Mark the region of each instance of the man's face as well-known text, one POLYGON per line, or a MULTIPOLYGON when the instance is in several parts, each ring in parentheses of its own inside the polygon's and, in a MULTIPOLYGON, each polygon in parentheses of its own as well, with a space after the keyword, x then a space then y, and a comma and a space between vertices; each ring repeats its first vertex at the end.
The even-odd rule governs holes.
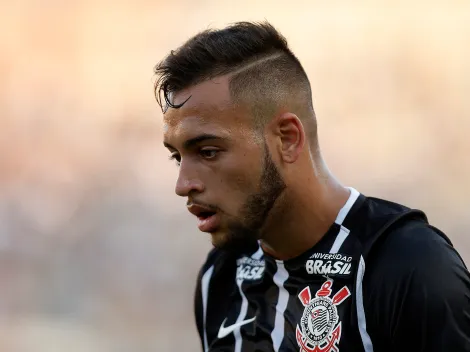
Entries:
POLYGON ((182 108, 176 109, 169 108, 164 117, 164 143, 179 166, 179 174, 175 190, 177 194, 188 198, 188 209, 199 218, 199 230, 212 234, 212 243, 219 248, 238 252, 250 249, 262 235, 263 226, 276 200, 285 188, 285 184, 272 158, 262 133, 255 130, 249 113, 241 107, 235 107, 230 97, 227 77, 221 77, 200 84, 174 95, 174 103, 178 104, 189 98, 182 108))

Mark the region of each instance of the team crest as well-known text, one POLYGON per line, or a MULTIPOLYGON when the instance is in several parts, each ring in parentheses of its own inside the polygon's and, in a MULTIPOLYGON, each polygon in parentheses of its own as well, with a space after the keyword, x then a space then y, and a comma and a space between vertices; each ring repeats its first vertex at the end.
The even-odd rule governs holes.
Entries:
POLYGON ((329 278, 316 293, 313 299, 309 287, 304 288, 298 296, 305 308, 299 324, 296 326, 296 338, 300 348, 300 352, 338 352, 337 346, 340 340, 341 334, 341 323, 339 319, 337 308, 345 299, 351 295, 349 289, 345 286, 340 290, 331 298, 330 297, 332 292, 331 288, 333 281, 329 278))

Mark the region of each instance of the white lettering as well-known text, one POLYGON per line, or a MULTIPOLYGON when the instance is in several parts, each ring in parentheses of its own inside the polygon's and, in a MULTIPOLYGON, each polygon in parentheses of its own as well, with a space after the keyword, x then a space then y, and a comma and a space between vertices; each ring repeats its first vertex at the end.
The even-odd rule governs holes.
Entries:
POLYGON ((341 271, 340 274, 349 274, 351 273, 349 269, 350 269, 351 265, 352 264, 346 264, 341 271))
POLYGON ((351 262, 352 260, 352 256, 343 255, 338 253, 337 254, 321 253, 313 253, 310 257, 310 259, 314 259, 333 260, 339 260, 345 262, 351 262))
POLYGON ((236 275, 237 279, 240 278, 241 274, 242 268, 243 267, 239 266, 238 265, 236 275))
POLYGON ((255 268, 250 268, 248 265, 245 277, 245 279, 248 279, 249 280, 253 278, 253 269, 255 268))
POLYGON ((333 264, 333 271, 332 269, 331 274, 335 274, 339 273, 342 268, 343 264, 343 263, 338 261, 333 264))
POLYGON ((315 261, 313 260, 307 260, 306 265, 306 270, 308 274, 312 274, 314 273, 313 266, 313 265, 315 261))
POLYGON ((252 280, 261 279, 264 272, 265 267, 263 266, 258 266, 242 265, 237 267, 236 276, 238 281, 239 280, 252 280))
POLYGON ((265 264, 264 260, 260 260, 247 257, 243 257, 239 259, 237 259, 237 266, 247 265, 254 266, 264 266, 265 264))
POLYGON ((245 280, 245 278, 248 279, 248 276, 251 270, 251 267, 247 265, 247 267, 246 265, 243 269, 242 275, 245 280))
POLYGON ((257 269, 255 276, 254 274, 254 279, 261 279, 264 272, 265 267, 264 266, 261 266, 254 268, 257 269))
POLYGON ((322 272, 323 270, 323 274, 329 274, 331 269, 331 261, 328 261, 323 267, 322 272))
MULTIPOLYGON (((329 275, 327 274, 347 275, 351 274, 351 268, 352 264, 347 262, 346 260, 350 261, 351 257, 347 257, 339 256, 342 258, 339 260, 328 260, 328 261, 316 259, 315 260, 311 259, 306 261, 305 267, 308 274, 329 275)), ((323 258, 328 258, 328 256, 324 255, 323 258)), ((336 256, 330 255, 334 258, 336 256)))
POLYGON ((321 268, 323 264, 323 261, 321 260, 316 260, 314 264, 313 271, 314 274, 321 274, 321 268))

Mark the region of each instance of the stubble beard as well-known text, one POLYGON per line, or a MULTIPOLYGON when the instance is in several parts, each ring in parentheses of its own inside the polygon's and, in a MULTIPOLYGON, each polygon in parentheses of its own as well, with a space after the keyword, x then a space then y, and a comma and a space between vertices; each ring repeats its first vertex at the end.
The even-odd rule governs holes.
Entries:
POLYGON ((259 192, 250 195, 245 203, 237 220, 229 221, 226 234, 224 240, 219 243, 212 243, 218 248, 226 251, 238 254, 252 253, 258 249, 258 240, 262 238, 262 231, 266 224, 267 219, 276 202, 287 187, 271 156, 265 142, 264 148, 263 172, 260 178, 259 192))

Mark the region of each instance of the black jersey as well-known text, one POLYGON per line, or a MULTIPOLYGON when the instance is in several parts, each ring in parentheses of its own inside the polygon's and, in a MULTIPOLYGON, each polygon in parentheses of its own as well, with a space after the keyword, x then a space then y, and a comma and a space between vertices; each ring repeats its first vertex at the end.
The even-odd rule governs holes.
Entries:
POLYGON ((381 199, 367 197, 352 188, 349 200, 340 211, 335 222, 315 246, 300 256, 286 261, 277 260, 263 253, 260 248, 250 255, 238 257, 213 248, 200 272, 195 297, 196 322, 204 351, 251 351, 349 352, 416 351, 470 351, 470 276, 461 258, 443 233, 429 224, 423 212, 381 199))

